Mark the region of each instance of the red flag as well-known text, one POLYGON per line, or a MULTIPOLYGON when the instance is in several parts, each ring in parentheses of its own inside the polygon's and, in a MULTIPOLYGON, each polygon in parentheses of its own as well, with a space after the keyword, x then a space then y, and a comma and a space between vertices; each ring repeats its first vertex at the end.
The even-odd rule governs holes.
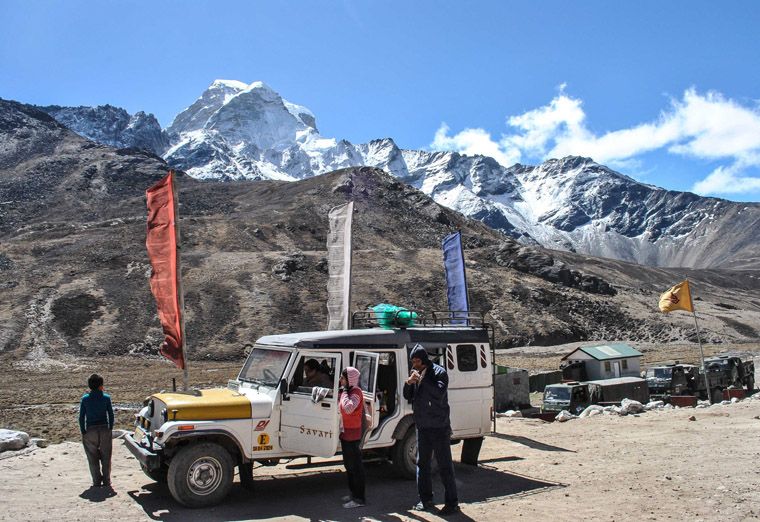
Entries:
POLYGON ((159 318, 166 338, 160 349, 160 353, 173 362, 179 369, 184 369, 185 363, 183 348, 182 325, 179 289, 179 264, 176 223, 177 213, 174 186, 174 171, 169 171, 168 175, 146 191, 148 212, 146 245, 152 268, 150 283, 151 290, 156 300, 159 318))

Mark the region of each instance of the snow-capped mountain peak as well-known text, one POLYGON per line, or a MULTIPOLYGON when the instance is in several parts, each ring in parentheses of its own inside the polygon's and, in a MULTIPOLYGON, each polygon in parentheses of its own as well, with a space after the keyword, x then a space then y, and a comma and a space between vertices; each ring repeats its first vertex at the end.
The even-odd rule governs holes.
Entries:
MULTIPOLYGON (((188 108, 179 113, 167 130, 171 143, 162 155, 171 165, 199 178, 296 180, 346 167, 367 165, 384 169, 430 196, 441 205, 457 210, 525 243, 662 266, 716 266, 729 263, 753 263, 757 256, 744 231, 760 227, 760 204, 737 204, 687 193, 672 192, 635 181, 588 158, 573 156, 548 160, 537 166, 516 164, 506 168, 489 156, 469 156, 455 152, 400 149, 391 137, 356 145, 346 140, 322 136, 318 130, 314 114, 307 108, 286 100, 264 82, 245 83, 233 80, 215 80, 188 108)), ((124 122, 119 135, 141 134, 142 122, 150 120, 141 113, 131 117, 122 109, 107 108, 91 113, 85 108, 58 108, 50 114, 89 138, 111 144, 110 122, 124 122)))

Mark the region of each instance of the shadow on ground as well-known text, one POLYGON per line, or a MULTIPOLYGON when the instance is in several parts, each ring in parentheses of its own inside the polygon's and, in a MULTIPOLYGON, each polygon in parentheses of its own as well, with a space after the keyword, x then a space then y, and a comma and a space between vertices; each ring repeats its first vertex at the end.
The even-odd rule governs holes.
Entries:
MULTIPOLYGON (((401 520, 401 516, 421 520, 418 513, 410 510, 416 501, 416 486, 414 481, 398 479, 388 464, 374 464, 366 466, 368 506, 350 510, 342 509, 340 498, 348 492, 345 473, 336 469, 256 477, 254 491, 248 492, 236 482, 224 504, 210 508, 192 510, 185 508, 174 501, 165 485, 150 483, 141 489, 127 492, 151 519, 165 521, 217 521, 259 519, 288 516, 295 516, 311 520, 359 520, 367 518, 389 522, 401 520)), ((498 470, 488 465, 474 467, 456 464, 456 476, 460 501, 465 504, 485 502, 499 498, 529 494, 564 486, 498 470)), ((443 489, 437 479, 434 488, 437 502, 442 503, 443 489)), ((451 520, 472 520, 466 515, 462 513, 450 517, 451 520)))
POLYGON ((489 436, 513 442, 535 449, 542 451, 547 451, 570 452, 575 453, 575 451, 557 446, 550 445, 525 437, 499 433, 491 433, 489 436))
POLYGON ((102 487, 96 486, 92 486, 82 492, 79 496, 81 498, 87 500, 91 502, 102 502, 109 498, 116 496, 118 494, 110 486, 102 487))

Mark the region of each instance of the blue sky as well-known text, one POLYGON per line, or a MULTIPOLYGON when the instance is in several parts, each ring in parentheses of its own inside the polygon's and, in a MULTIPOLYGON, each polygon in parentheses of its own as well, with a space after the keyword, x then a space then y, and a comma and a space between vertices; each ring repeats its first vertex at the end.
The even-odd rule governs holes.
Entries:
POLYGON ((402 148, 446 149, 493 155, 502 162, 536 163, 555 155, 584 154, 642 181, 677 190, 690 190, 735 200, 760 202, 760 38, 760 2, 648 1, 631 2, 585 1, 464 2, 434 1, 163 1, 54 1, 0 0, 0 97, 38 104, 82 105, 113 104, 131 111, 153 112, 165 126, 216 78, 266 82, 290 101, 309 107, 316 115, 321 134, 358 143, 380 137, 393 137, 402 148))

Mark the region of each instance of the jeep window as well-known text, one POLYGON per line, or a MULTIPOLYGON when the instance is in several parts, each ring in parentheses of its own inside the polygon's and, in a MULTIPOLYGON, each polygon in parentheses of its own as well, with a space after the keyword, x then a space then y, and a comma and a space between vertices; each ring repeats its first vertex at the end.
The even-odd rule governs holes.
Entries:
POLYGON ((366 391, 370 390, 376 381, 375 377, 375 373, 377 370, 372 358, 362 355, 358 355, 354 354, 354 367, 359 370, 360 374, 358 386, 361 390, 366 391))
POLYGON ((564 387, 546 387, 544 401, 570 401, 570 388, 564 387))
POLYGON ((433 348, 429 347, 425 347, 428 354, 429 358, 433 363, 438 364, 442 366, 444 362, 443 359, 444 348, 434 347, 433 348))
POLYGON ((466 345, 461 345, 457 346, 457 366, 460 371, 464 372, 475 371, 478 369, 477 352, 475 345, 468 344, 466 345))
POLYGON ((301 357, 291 380, 289 388, 292 393, 300 393, 311 394, 314 387, 325 388, 329 390, 327 397, 333 397, 332 393, 335 377, 335 358, 321 359, 316 359, 308 355, 301 357))
POLYGON ((282 376, 291 353, 288 351, 277 350, 254 346, 239 376, 239 380, 273 387, 277 386, 282 376))

